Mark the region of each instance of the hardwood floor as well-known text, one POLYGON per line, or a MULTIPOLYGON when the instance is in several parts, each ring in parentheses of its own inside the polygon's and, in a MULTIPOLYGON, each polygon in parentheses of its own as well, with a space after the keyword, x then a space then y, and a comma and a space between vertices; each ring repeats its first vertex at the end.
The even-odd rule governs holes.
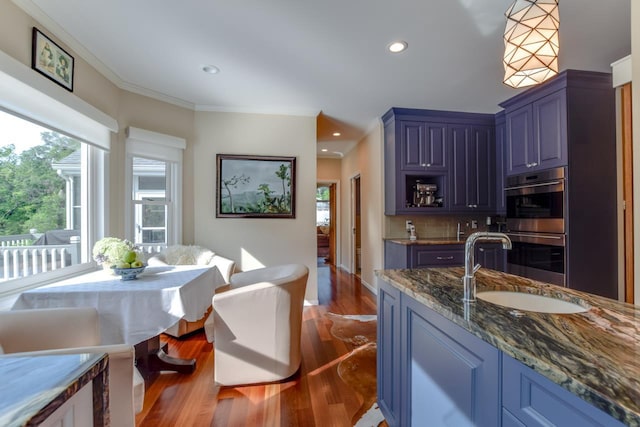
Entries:
POLYGON ((302 367, 292 378, 274 384, 238 387, 215 387, 213 379, 214 352, 211 344, 206 341, 203 332, 198 332, 184 339, 174 339, 165 335, 162 339, 168 342, 170 355, 197 359, 196 371, 191 375, 163 373, 147 386, 143 412, 136 416, 136 425, 140 427, 257 426, 334 426, 339 427, 352 425, 351 419, 361 406, 363 399, 338 376, 336 366, 353 349, 351 345, 335 338, 330 333, 331 321, 324 315, 328 312, 343 314, 376 314, 375 296, 361 284, 358 278, 334 267, 318 265, 319 306, 304 307, 302 332, 302 367))

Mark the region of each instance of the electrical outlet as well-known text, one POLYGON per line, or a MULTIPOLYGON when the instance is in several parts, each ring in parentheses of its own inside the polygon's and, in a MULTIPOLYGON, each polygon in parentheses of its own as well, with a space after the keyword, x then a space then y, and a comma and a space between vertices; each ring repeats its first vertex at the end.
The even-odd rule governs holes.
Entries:
POLYGON ((472 220, 471 223, 471 227, 472 229, 476 229, 478 228, 478 224, 477 220, 472 220))

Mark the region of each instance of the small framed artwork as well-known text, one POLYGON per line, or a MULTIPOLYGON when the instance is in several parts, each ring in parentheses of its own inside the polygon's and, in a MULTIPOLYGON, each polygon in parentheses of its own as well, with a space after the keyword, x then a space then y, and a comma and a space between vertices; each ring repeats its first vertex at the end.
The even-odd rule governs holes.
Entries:
POLYGON ((32 68, 46 77, 52 80, 70 91, 73 91, 74 65, 74 58, 63 49, 35 27, 33 27, 32 38, 32 68))
POLYGON ((219 154, 216 156, 217 164, 216 200, 216 217, 227 218, 239 217, 252 218, 295 218, 295 183, 296 157, 231 155, 219 154))

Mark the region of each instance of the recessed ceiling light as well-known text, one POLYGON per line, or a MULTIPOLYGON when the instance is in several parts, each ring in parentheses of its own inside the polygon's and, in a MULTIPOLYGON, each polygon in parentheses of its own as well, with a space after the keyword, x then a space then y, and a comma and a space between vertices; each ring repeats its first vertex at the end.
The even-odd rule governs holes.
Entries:
POLYGON ((388 50, 393 53, 398 53, 402 52, 407 49, 408 45, 405 41, 395 41, 388 45, 388 50))
POLYGON ((334 132, 333 135, 334 136, 336 137, 341 136, 341 133, 339 132, 334 132))
POLYGON ((205 72, 211 74, 216 74, 220 72, 220 69, 217 67, 213 65, 207 65, 202 68, 202 70, 205 72))
POLYGON ((323 152, 327 152, 329 150, 325 148, 324 148, 320 150, 323 152))

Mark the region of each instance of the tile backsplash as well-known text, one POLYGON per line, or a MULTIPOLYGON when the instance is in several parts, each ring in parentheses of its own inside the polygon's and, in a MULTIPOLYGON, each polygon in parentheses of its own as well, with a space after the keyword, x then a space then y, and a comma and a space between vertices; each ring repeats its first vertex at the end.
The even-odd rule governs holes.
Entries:
POLYGON ((432 238, 445 238, 456 237, 457 225, 459 222, 465 237, 476 231, 486 231, 495 227, 496 222, 499 218, 495 217, 491 217, 492 226, 487 226, 487 216, 475 215, 441 216, 443 215, 417 215, 407 216, 402 215, 398 216, 385 216, 385 238, 408 238, 409 235, 405 228, 405 220, 411 220, 416 228, 416 233, 419 239, 432 238), (477 221, 477 228, 473 230, 472 225, 473 220, 477 221))

